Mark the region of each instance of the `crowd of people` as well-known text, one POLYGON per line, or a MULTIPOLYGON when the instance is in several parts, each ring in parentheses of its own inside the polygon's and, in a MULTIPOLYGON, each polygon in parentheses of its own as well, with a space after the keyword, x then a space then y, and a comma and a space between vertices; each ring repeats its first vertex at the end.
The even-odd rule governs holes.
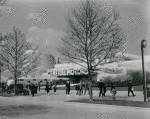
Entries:
MULTIPOLYGON (((98 85, 99 91, 100 89, 99 94, 99 98, 102 94, 102 97, 104 97, 106 92, 106 85, 102 80, 101 78, 100 81, 98 85)), ((111 90, 110 91, 112 94, 113 99, 115 100, 115 96, 117 92, 115 88, 114 78, 111 82, 111 90)), ((134 97, 135 96, 136 96, 133 91, 134 91, 133 87, 132 86, 132 80, 129 80, 128 87, 128 95, 130 98, 130 91, 134 97)))
MULTIPOLYGON (((37 86, 37 84, 31 83, 28 85, 28 89, 31 91, 31 95, 34 97, 35 94, 37 94, 37 90, 41 91, 40 90, 40 86, 41 88, 40 81, 37 86)), ((54 90, 54 94, 56 94, 56 88, 57 90, 56 85, 56 83, 49 82, 51 83, 47 82, 45 86, 45 90, 48 96, 49 94, 50 96, 50 91, 52 90, 52 86, 54 90)))
POLYGON ((87 90, 89 90, 88 82, 82 83, 82 80, 79 84, 75 85, 75 90, 77 91, 76 94, 77 95, 83 95, 84 94, 85 95, 87 90))
MULTIPOLYGON (((82 82, 81 80, 81 82, 76 85, 75 84, 76 95, 85 95, 88 90, 89 93, 89 86, 88 82, 82 82)), ((41 91, 40 90, 40 88, 41 86, 39 81, 38 85, 33 83, 29 83, 29 85, 24 86, 29 89, 31 93, 32 96, 34 97, 35 94, 37 94, 37 90, 41 91)), ((53 88, 54 91, 54 94, 56 94, 57 87, 56 86, 56 82, 47 82, 45 86, 45 90, 48 96, 49 94, 50 96, 50 92, 53 88)), ((105 97, 106 95, 105 96, 106 92, 106 85, 102 80, 101 78, 99 84, 98 82, 99 93, 99 97, 102 97, 100 96, 105 97)), ((115 88, 114 78, 111 82, 111 87, 110 91, 112 94, 112 96, 115 100, 115 96, 117 92, 115 88)), ((133 81, 129 80, 128 87, 128 96, 130 96, 130 92, 131 92, 133 96, 137 96, 134 94, 134 90, 132 86, 132 82, 133 81)), ((66 83, 66 95, 69 95, 70 91, 70 83, 68 80, 66 83)), ((2 85, 2 93, 5 93, 7 87, 5 86, 7 85, 2 85)))

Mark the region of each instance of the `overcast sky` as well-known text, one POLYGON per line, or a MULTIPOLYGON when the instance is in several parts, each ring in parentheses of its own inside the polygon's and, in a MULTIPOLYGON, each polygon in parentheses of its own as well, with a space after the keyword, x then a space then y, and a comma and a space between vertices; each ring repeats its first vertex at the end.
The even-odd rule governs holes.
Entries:
MULTIPOLYGON (((61 43, 61 38, 64 34, 63 27, 64 29, 67 25, 67 24, 64 17, 65 17, 67 13, 72 9, 70 8, 76 8, 78 4, 81 1, 77 0, 8 0, 8 2, 6 6, 2 6, 0 7, 1 11, 0 24, 0 33, 1 31, 4 35, 5 34, 11 31, 14 26, 18 28, 23 32, 27 34, 27 40, 29 41, 33 41, 34 43, 35 44, 40 46, 40 49, 46 52, 57 56, 58 54, 55 48, 61 43)), ((150 55, 150 42, 150 11, 150 2, 147 0, 103 0, 103 4, 104 2, 106 3, 104 8, 105 12, 109 11, 112 7, 113 5, 120 13, 121 19, 119 22, 120 25, 123 29, 126 36, 125 41, 128 40, 128 53, 133 54, 139 55, 141 54, 140 43, 142 39, 146 39, 148 43, 147 48, 146 46, 145 53, 146 55, 150 55)))

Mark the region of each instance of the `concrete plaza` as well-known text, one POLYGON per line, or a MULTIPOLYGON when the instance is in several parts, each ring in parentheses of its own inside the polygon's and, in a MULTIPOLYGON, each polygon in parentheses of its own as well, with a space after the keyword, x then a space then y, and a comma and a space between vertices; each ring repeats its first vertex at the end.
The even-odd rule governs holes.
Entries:
MULTIPOLYGON (((27 96, 18 96, 6 97, 0 96, 0 104, 1 106, 0 111, 6 107, 7 106, 9 106, 8 110, 4 110, 6 111, 5 115, 8 113, 9 116, 4 116, 1 115, 0 119, 52 119, 135 119, 149 119, 150 117, 149 112, 150 114, 150 109, 148 108, 133 107, 127 106, 118 106, 112 105, 94 104, 85 103, 69 102, 65 102, 71 100, 88 99, 89 95, 88 94, 79 96, 80 95, 76 95, 76 91, 75 90, 71 90, 70 95, 66 95, 64 90, 57 90, 57 94, 53 94, 53 91, 50 92, 50 95, 47 95, 45 91, 41 90, 40 92, 33 97, 31 95, 27 96), (30 111, 30 115, 28 111, 30 110, 27 106, 20 115, 19 111, 17 112, 14 111, 10 112, 10 106, 16 106, 16 108, 19 108, 19 106, 23 106, 25 105, 26 106, 30 105, 30 108, 35 106, 42 105, 48 107, 48 109, 45 108, 46 112, 39 107, 35 108, 36 112, 34 112, 34 109, 30 111), (11 113, 12 113, 13 116, 11 118, 11 113), (16 117, 15 115, 14 117, 15 113, 17 114, 16 117)), ((135 91, 136 97, 130 96, 129 98, 127 95, 127 91, 118 91, 116 96, 116 100, 125 100, 138 101, 142 101, 144 100, 142 92, 135 91)), ((110 91, 107 91, 106 96, 107 97, 98 97, 99 91, 94 89, 93 94, 93 98, 96 99, 110 99, 111 101, 111 95, 110 91)))

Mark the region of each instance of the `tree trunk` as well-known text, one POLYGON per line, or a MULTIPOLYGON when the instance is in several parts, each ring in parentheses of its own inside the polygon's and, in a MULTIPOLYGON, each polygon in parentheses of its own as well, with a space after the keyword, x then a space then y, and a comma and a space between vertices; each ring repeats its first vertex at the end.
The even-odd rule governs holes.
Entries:
POLYGON ((15 79, 14 83, 15 81, 14 86, 14 95, 16 95, 16 89, 17 79, 15 77, 15 79))
POLYGON ((89 75, 89 93, 90 101, 93 101, 93 96, 92 83, 92 75, 89 75))

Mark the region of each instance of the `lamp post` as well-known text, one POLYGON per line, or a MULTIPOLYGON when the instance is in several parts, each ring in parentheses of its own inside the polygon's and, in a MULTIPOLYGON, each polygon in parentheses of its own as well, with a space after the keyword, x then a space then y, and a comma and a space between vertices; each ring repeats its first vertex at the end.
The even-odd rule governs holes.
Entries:
POLYGON ((142 63, 143 77, 143 83, 144 97, 144 102, 146 102, 147 96, 146 82, 146 77, 144 69, 144 49, 146 46, 147 45, 146 40, 142 40, 141 43, 141 47, 142 59, 142 63))

